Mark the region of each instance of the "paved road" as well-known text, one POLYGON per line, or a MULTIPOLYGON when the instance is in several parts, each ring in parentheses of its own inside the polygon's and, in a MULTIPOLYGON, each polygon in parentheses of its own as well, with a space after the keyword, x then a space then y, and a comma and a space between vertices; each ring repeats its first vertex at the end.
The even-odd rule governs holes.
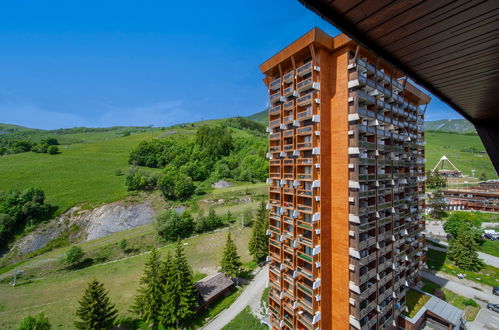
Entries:
POLYGON ((268 266, 263 267, 255 277, 231 306, 222 312, 214 319, 202 328, 208 330, 220 330, 226 325, 251 303, 256 300, 260 301, 261 296, 268 282, 268 266))
POLYGON ((478 316, 475 321, 467 323, 467 329, 472 330, 495 329, 495 330, 499 329, 499 313, 488 310, 486 307, 487 302, 495 303, 499 303, 499 297, 494 295, 490 292, 481 291, 474 288, 458 282, 437 276, 431 274, 423 271, 421 274, 423 278, 425 278, 439 285, 463 296, 474 299, 479 303, 482 308, 478 316))
MULTIPOLYGON (((478 252, 478 256, 483 260, 484 260, 487 265, 490 265, 494 267, 499 268, 499 258, 492 255, 480 252, 478 252)), ((444 241, 434 239, 427 237, 427 240, 436 242, 437 243, 448 247, 448 243, 444 241)), ((428 244, 427 247, 434 250, 438 251, 447 252, 446 248, 442 248, 434 246, 428 244)))

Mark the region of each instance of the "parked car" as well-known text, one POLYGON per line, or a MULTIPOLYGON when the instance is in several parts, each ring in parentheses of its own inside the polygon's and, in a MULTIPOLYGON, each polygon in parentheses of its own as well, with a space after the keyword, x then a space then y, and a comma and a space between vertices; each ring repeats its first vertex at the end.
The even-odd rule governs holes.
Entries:
POLYGON ((483 237, 485 239, 492 240, 492 241, 496 240, 496 237, 494 235, 488 234, 484 234, 483 237))
POLYGON ((495 295, 498 295, 499 297, 499 287, 493 287, 492 293, 495 295))
POLYGON ((487 306, 488 309, 499 313, 499 304, 494 304, 488 303, 487 306))

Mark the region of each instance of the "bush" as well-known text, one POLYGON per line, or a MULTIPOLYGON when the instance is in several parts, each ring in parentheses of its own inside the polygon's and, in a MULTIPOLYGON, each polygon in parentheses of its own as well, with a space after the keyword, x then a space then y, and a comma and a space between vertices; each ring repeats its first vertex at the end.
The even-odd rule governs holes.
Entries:
POLYGON ((479 307, 478 303, 474 300, 470 298, 468 298, 464 300, 463 303, 466 306, 479 307))
POLYGON ((43 312, 41 312, 34 317, 32 316, 27 316, 23 319, 19 328, 19 330, 50 330, 51 326, 49 321, 47 317, 46 318, 43 312))
POLYGON ((83 249, 79 246, 73 246, 66 252, 64 260, 66 264, 74 265, 78 263, 83 259, 84 253, 83 249))
POLYGON ((128 191, 137 190, 152 190, 156 188, 160 175, 160 174, 144 172, 139 170, 136 166, 131 166, 128 170, 125 180, 125 183, 127 187, 128 191))
POLYGON ((52 145, 47 148, 47 153, 53 155, 58 154, 59 152, 59 148, 57 146, 53 145, 52 145))
POLYGON ((188 212, 184 212, 181 214, 179 214, 173 210, 169 210, 160 213, 154 218, 153 223, 158 235, 162 240, 167 241, 174 241, 180 238, 184 238, 188 237, 193 234, 194 228, 194 224, 192 216, 188 212))
POLYGON ((122 251, 125 251, 127 248, 128 243, 126 239, 122 239, 119 243, 119 246, 122 251))

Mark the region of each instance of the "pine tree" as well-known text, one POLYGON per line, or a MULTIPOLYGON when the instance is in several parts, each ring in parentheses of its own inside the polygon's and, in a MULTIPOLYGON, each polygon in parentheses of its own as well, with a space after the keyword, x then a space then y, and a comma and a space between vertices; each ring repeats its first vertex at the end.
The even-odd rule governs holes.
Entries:
POLYGON ((230 232, 229 231, 227 238, 221 263, 221 268, 224 273, 228 276, 235 279, 238 275, 242 264, 240 260, 240 257, 237 252, 237 248, 233 240, 230 232))
POLYGON ((195 314, 195 309, 198 305, 198 301, 197 290, 194 284, 191 270, 184 253, 180 239, 177 243, 175 254, 172 264, 172 270, 173 278, 168 288, 172 297, 168 299, 170 306, 164 308, 172 308, 172 312, 170 321, 177 327, 188 319, 195 314))
POLYGON ((158 327, 159 323, 160 315, 162 304, 163 287, 161 281, 161 263, 157 249, 153 248, 148 259, 145 264, 144 269, 144 273, 140 281, 142 285, 139 289, 133 306, 131 310, 141 317, 154 327, 158 327))
POLYGON ((77 329, 104 329, 112 327, 117 313, 115 306, 111 303, 103 284, 94 279, 89 282, 89 283, 82 298, 79 302, 80 307, 78 309, 76 313, 80 320, 74 322, 77 329))
POLYGON ((161 315, 160 320, 163 325, 175 325, 175 317, 176 305, 174 288, 173 284, 175 277, 174 261, 169 251, 165 260, 162 265, 161 272, 161 282, 163 286, 163 293, 164 291, 162 302, 161 315))
POLYGON ((447 206, 443 192, 440 190, 435 190, 432 195, 429 202, 431 209, 432 207, 431 216, 437 219, 439 219, 443 218, 446 214, 445 210, 447 206))
POLYGON ((450 260, 454 261, 456 265, 464 270, 473 271, 478 271, 483 268, 484 265, 483 261, 478 258, 477 248, 477 244, 473 233, 468 231, 462 230, 457 236, 449 241, 448 256, 450 260))
POLYGON ((266 232, 268 225, 267 211, 266 210, 264 201, 262 201, 257 212, 256 218, 253 224, 252 232, 251 237, 249 243, 249 252, 253 257, 254 261, 259 263, 264 261, 268 253, 268 237, 266 236, 266 232))

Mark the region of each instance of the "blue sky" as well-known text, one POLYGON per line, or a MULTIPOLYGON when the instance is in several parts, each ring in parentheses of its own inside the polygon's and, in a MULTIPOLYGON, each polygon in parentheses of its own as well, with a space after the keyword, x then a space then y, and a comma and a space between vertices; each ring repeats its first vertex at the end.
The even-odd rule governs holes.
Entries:
MULTIPOLYGON (((38 128, 54 128, 79 126, 98 127, 118 125, 144 125, 165 126, 177 123, 240 115, 245 116, 263 110, 267 101, 266 92, 258 66, 276 52, 315 26, 332 35, 339 34, 336 29, 294 0, 252 1, 105 1, 9 1, 2 4, 0 15, 0 121, 38 128)), ((458 114, 434 98, 427 112, 427 120, 460 118, 458 114)))

